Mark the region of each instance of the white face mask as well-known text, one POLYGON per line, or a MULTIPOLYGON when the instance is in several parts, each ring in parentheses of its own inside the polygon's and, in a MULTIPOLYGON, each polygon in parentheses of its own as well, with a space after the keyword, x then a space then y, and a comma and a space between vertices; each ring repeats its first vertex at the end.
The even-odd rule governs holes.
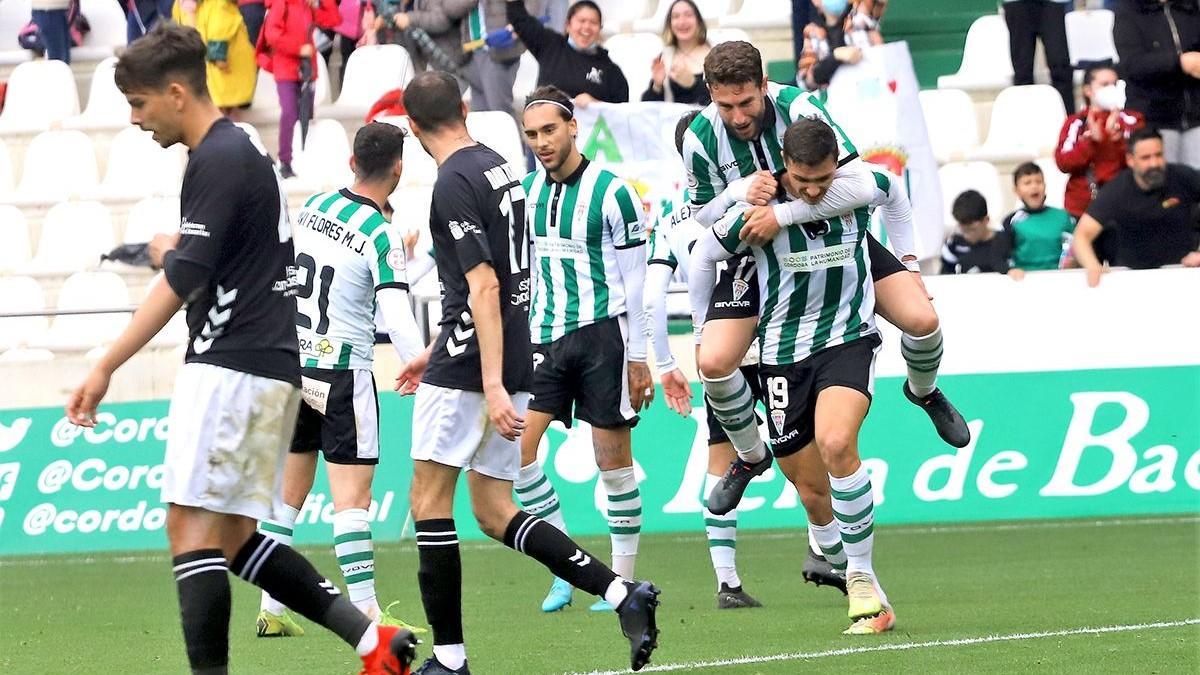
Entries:
POLYGON ((1117 84, 1096 88, 1092 94, 1092 101, 1094 105, 1102 110, 1109 111, 1122 109, 1125 104, 1126 99, 1124 82, 1118 82, 1117 84))

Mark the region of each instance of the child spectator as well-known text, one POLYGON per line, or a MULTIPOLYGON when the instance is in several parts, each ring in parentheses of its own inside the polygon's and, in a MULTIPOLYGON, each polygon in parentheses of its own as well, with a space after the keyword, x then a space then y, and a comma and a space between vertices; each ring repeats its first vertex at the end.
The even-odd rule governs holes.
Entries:
POLYGON ((959 227, 959 232, 952 235, 943 246, 941 274, 988 273, 1005 273, 1009 272, 1012 249, 1009 231, 996 232, 990 228, 986 199, 976 190, 967 190, 957 196, 952 206, 952 214, 959 227))
POLYGON ((1014 172, 1014 184, 1021 206, 1004 219, 1003 228, 1011 236, 1013 253, 1010 275, 1017 279, 1023 278, 1025 271, 1033 271, 1058 269, 1074 228, 1074 222, 1068 213, 1061 209, 1045 206, 1046 196, 1044 175, 1040 167, 1032 162, 1024 162, 1014 172))
MULTIPOLYGON (((307 71, 313 78, 317 72, 316 51, 313 39, 313 27, 330 28, 341 22, 336 0, 273 0, 269 9, 264 29, 270 52, 271 68, 277 87, 280 105, 279 148, 280 173, 286 178, 294 176, 291 166, 293 155, 293 132, 298 119, 302 81, 301 74, 301 60, 309 60, 307 71)), ((311 111, 313 103, 311 96, 307 106, 311 111)))
POLYGON ((236 0, 180 0, 173 9, 172 18, 178 24, 196 28, 207 47, 206 81, 210 97, 222 113, 236 120, 237 111, 248 108, 253 98, 257 73, 254 45, 249 38, 246 26, 236 0))

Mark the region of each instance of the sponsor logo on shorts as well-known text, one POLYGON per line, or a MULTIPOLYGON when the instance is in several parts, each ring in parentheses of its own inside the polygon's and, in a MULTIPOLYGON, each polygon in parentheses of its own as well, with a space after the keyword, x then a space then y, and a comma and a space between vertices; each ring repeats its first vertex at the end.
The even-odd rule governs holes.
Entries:
POLYGON ((776 409, 770 411, 771 420, 776 430, 777 435, 782 436, 784 432, 783 430, 785 421, 786 413, 782 410, 776 409))
POLYGON ((743 300, 739 301, 736 300, 732 301, 715 301, 712 306, 716 308, 734 309, 749 308, 751 304, 748 300, 743 300))

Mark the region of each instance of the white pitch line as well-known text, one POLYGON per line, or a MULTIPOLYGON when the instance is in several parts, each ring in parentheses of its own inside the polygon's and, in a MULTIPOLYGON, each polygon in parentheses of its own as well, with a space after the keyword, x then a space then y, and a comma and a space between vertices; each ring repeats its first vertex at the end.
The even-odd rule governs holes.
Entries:
MULTIPOLYGON (((1200 523, 1200 515, 1184 515, 1167 517, 1099 519, 1085 520, 1033 521, 989 524, 985 523, 954 525, 925 526, 919 525, 897 525, 883 526, 883 533, 889 536, 1019 531, 1158 525, 1180 525, 1200 523)), ((84 557, 68 556, 12 557, 0 560, 0 568, 109 563, 165 562, 171 560, 164 552, 107 556, 95 554, 84 557)), ((757 532, 753 530, 746 532, 747 538, 767 540, 790 540, 802 535, 800 528, 793 531, 757 532)), ((491 540, 464 541, 459 545, 463 551, 499 548, 504 545, 491 540)), ((677 534, 666 541, 673 543, 685 543, 695 541, 700 534, 681 536, 677 534)), ((401 545, 397 542, 377 542, 377 549, 401 545)), ((305 544, 299 548, 316 547, 319 544, 305 544)))
MULTIPOLYGON (((815 652, 799 652, 761 656, 751 656, 729 659, 650 666, 639 672, 667 672, 685 670, 694 670, 732 666, 815 659, 877 652, 900 651, 941 647, 967 646, 992 643, 1082 635, 1095 635, 1182 627, 1200 624, 1200 617, 1185 620, 1098 627, 1084 627, 1062 630, 987 636, 946 640, 899 643, 837 649, 815 652)), ((590 671, 586 673, 572 673, 568 675, 624 675, 628 670, 611 670, 607 671, 590 671)))

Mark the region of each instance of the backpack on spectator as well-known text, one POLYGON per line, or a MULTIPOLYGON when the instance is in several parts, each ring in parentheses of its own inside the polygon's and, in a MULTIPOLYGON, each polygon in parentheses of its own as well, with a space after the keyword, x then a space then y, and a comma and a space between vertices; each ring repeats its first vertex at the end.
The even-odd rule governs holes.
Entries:
MULTIPOLYGON (((264 29, 260 30, 257 41, 255 45, 255 57, 258 68, 269 73, 273 73, 273 56, 271 52, 271 48, 266 37, 265 24, 264 29)), ((288 3, 281 3, 282 7, 277 10, 272 7, 273 3, 267 2, 268 11, 282 11, 286 22, 287 7, 288 3)))

